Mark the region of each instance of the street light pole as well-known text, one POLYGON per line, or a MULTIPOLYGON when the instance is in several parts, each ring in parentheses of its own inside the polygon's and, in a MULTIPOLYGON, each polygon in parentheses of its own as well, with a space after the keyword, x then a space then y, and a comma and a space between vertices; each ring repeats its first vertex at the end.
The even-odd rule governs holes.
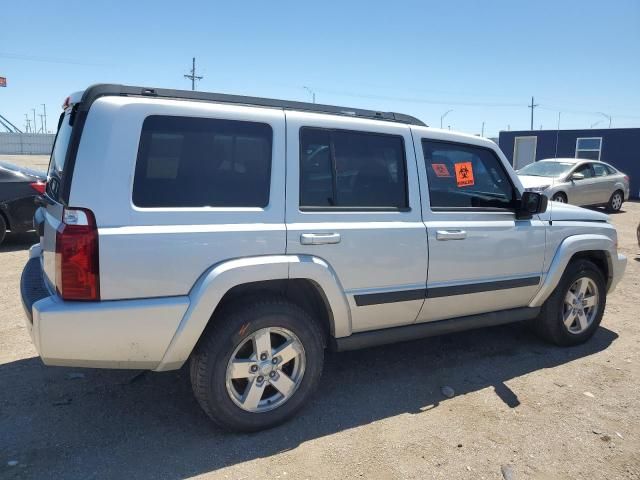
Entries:
POLYGON ((611 128, 612 118, 611 116, 605 113, 601 112, 596 112, 599 114, 608 119, 609 123, 608 128, 611 128))
POLYGON ((440 127, 442 130, 443 126, 443 121, 446 116, 454 110, 447 110, 442 116, 441 114, 440 121, 440 127))

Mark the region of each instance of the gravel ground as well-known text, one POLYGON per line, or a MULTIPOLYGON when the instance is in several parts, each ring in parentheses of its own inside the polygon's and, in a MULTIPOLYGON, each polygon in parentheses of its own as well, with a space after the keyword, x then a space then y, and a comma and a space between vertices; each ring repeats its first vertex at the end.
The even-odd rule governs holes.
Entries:
MULTIPOLYGON (((564 350, 544 344, 518 324, 341 354, 329 353, 321 387, 313 402, 294 421, 270 431, 249 435, 234 435, 221 432, 211 425, 192 397, 187 372, 154 373, 46 367, 39 361, 25 328, 18 283, 29 245, 37 240, 31 235, 10 235, 0 249, 0 473, 0 478, 130 479, 235 478, 371 478, 516 479, 531 478, 640 479, 640 255, 634 232, 640 218, 640 203, 626 203, 623 212, 612 217, 619 230, 620 250, 630 258, 626 274, 617 290, 609 298, 603 325, 588 344, 564 350), (442 394, 444 385, 454 390, 452 399, 442 394)), ((47 159, 13 157, 15 163, 45 168, 47 159)))

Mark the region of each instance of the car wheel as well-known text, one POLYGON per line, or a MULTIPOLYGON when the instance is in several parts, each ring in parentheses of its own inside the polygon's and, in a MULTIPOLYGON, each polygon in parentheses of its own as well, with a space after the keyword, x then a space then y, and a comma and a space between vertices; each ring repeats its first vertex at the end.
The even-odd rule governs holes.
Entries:
POLYGON ((588 340, 594 333, 600 324, 606 304, 606 287, 604 277, 600 269, 593 262, 586 260, 578 260, 570 263, 562 277, 560 283, 544 304, 538 317, 535 321, 534 326, 537 333, 545 339, 560 346, 567 346, 580 344, 588 340))
POLYGON ((557 193, 552 196, 552 201, 555 201, 561 203, 568 203, 567 197, 564 193, 560 192, 557 193))
POLYGON ((236 304, 215 317, 213 324, 206 331, 191 359, 190 370, 192 386, 197 400, 208 416, 218 425, 227 430, 246 432, 255 431, 273 427, 291 418, 309 399, 319 384, 324 360, 324 338, 321 327, 308 313, 298 306, 280 298, 269 298, 246 304, 236 304))
POLYGON ((6 234, 7 226, 5 221, 2 215, 0 213, 0 244, 2 244, 6 234))
POLYGON ((618 190, 618 191, 614 192, 611 197, 607 205, 607 210, 611 212, 617 212, 621 209, 623 202, 623 196, 622 192, 618 190))

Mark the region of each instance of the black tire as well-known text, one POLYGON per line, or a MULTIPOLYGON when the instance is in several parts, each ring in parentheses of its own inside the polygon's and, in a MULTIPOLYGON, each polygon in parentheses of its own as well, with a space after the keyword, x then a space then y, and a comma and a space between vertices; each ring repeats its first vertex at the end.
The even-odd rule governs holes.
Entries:
POLYGON ((567 267, 558 285, 552 294, 544 303, 539 315, 533 322, 534 329, 543 339, 560 346, 569 346, 581 344, 591 338, 599 326, 606 306, 606 285, 602 271, 593 263, 588 260, 580 259, 571 262, 567 267), (599 298, 596 312, 592 322, 587 329, 579 333, 571 333, 564 323, 562 318, 563 314, 564 299, 571 286, 581 277, 587 277, 595 283, 599 298))
POLYGON ((612 212, 620 212, 621 208, 624 201, 624 195, 622 191, 618 190, 612 194, 606 207, 607 211, 612 212))
POLYGON ((552 201, 554 201, 562 203, 568 203, 567 196, 563 192, 559 192, 555 194, 554 194, 552 198, 552 201))
POLYGON ((191 359, 190 368, 191 381, 195 397, 207 415, 219 426, 230 431, 249 432, 267 429, 278 425, 292 418, 310 398, 318 386, 322 371, 324 359, 324 338, 323 331, 317 321, 300 307, 284 299, 276 297, 267 297, 237 303, 227 308, 213 319, 213 323, 205 331, 191 359), (297 389, 288 400, 273 410, 257 413, 244 410, 235 404, 227 390, 226 381, 227 366, 231 356, 239 345, 256 331, 269 327, 278 327, 287 329, 295 334, 303 345, 306 360, 304 373, 297 389))
POLYGON ((6 223, 2 214, 0 214, 0 245, 1 245, 5 237, 7 229, 7 227, 6 223))

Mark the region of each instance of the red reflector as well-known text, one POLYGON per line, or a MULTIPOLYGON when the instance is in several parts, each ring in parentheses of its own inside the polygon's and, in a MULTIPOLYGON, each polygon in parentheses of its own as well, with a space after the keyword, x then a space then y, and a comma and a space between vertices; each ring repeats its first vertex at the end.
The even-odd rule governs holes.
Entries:
POLYGON ((74 218, 73 213, 80 214, 82 219, 86 216, 86 224, 77 224, 61 223, 56 235, 56 287, 61 297, 65 300, 99 300, 99 278, 98 235, 94 215, 89 209, 65 209, 64 217, 74 218))
POLYGON ((45 193, 46 183, 44 182, 38 181, 36 182, 30 183, 30 186, 41 195, 45 193))

